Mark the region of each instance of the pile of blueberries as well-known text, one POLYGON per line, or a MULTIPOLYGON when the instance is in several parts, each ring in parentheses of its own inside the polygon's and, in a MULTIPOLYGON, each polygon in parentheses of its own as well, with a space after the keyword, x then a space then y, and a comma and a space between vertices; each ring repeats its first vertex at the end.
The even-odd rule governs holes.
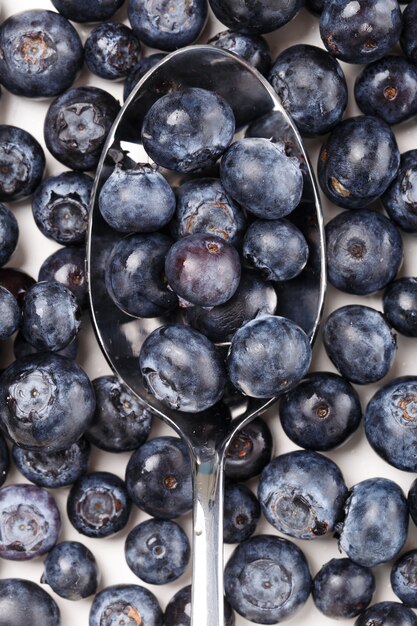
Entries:
MULTIPOLYGON (((292 321, 275 315, 278 285, 301 273, 309 256, 308 243, 290 220, 303 194, 303 164, 278 132, 267 139, 249 135, 234 141, 235 121, 229 105, 216 94, 198 89, 175 91, 157 101, 146 115, 141 136, 151 162, 114 167, 99 194, 100 214, 120 236, 106 269, 105 285, 116 305, 130 316, 152 318, 181 311, 181 323, 162 325, 145 340, 138 363, 147 389, 168 406, 192 413, 209 409, 225 394, 226 369, 230 383, 247 396, 266 398, 279 394, 279 416, 283 431, 297 449, 273 457, 274 440, 266 419, 258 418, 232 438, 225 464, 224 542, 236 545, 225 567, 225 625, 235 624, 235 612, 254 623, 273 624, 295 615, 311 595, 318 610, 329 619, 355 620, 355 626, 417 626, 417 547, 405 550, 411 520, 417 526, 417 478, 406 495, 394 480, 377 476, 348 487, 338 465, 325 454, 346 443, 361 428, 374 451, 395 470, 417 473, 417 375, 392 377, 399 333, 413 342, 417 336, 417 278, 399 275, 404 257, 403 237, 417 233, 417 35, 417 0, 246 0, 80 0, 51 0, 50 8, 27 10, 0 20, 0 86, 14 96, 47 100, 43 139, 51 158, 67 169, 56 176, 47 176, 45 153, 39 142, 23 128, 0 123, 0 340, 12 344, 15 358, 0 374, 0 502, 0 557, 19 562, 44 556, 43 580, 57 596, 73 601, 92 596, 89 626, 189 626, 190 585, 180 589, 163 610, 152 587, 178 581, 189 565, 191 546, 178 520, 192 509, 191 463, 185 443, 171 435, 150 437, 153 415, 123 383, 110 373, 91 380, 77 361, 79 332, 89 307, 85 270, 85 243, 94 173, 105 141, 121 104, 102 87, 74 85, 85 69, 103 81, 122 81, 125 100, 138 80, 169 51, 204 40, 205 24, 215 17, 225 28, 208 42, 242 56, 270 81, 307 143, 319 137, 317 176, 323 194, 338 211, 326 223, 326 258, 330 288, 356 297, 381 295, 380 309, 354 302, 333 310, 323 321, 320 339, 336 371, 309 371, 312 353, 307 335, 292 321), (139 583, 100 587, 100 573, 94 554, 83 542, 60 539, 61 515, 53 490, 65 489, 69 522, 80 535, 98 540, 125 530, 125 559, 139 583), (12 263, 20 232, 13 209, 21 200, 31 202, 34 222, 44 236, 60 246, 41 265, 37 281, 12 263), (304 10, 316 16, 322 47, 297 43, 281 51, 272 63, 269 43, 304 10), (327 539, 335 537, 344 556, 324 563, 313 578, 302 541, 327 539), (91 450, 130 454, 124 480, 109 471, 91 471, 91 450), (391 587, 399 600, 373 603, 376 567, 384 563, 391 568, 391 587), (361 65, 352 93, 361 114, 347 118, 348 91, 343 64, 361 65), (188 348, 187 359, 203 359, 206 369, 197 378, 189 363, 172 366, 172 346, 188 348), (416 146, 401 155, 392 125, 409 124, 416 146), (382 381, 363 411, 357 387, 382 381), (165 168, 191 176, 174 190, 166 181, 165 168), (5 482, 12 462, 27 482, 5 482), (134 506, 147 517, 127 532, 134 506), (183 131, 184 142, 172 143, 172 126, 183 131), (231 341, 226 362, 219 357, 220 347, 231 341), (89 25, 84 43, 80 37, 82 24, 89 25), (272 531, 260 534, 259 521, 272 531)), ((59 626, 61 613, 53 596, 25 576, 24 563, 21 577, 0 579, 0 625, 59 626)))

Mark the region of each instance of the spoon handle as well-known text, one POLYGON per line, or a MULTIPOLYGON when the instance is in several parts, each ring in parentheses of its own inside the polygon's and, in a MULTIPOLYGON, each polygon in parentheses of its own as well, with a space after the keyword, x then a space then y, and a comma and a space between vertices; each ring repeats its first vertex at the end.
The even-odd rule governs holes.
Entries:
POLYGON ((193 465, 194 504, 193 513, 193 562, 192 595, 191 626, 223 626, 224 622, 223 556, 223 457, 216 449, 205 452, 203 459, 195 458, 193 465))

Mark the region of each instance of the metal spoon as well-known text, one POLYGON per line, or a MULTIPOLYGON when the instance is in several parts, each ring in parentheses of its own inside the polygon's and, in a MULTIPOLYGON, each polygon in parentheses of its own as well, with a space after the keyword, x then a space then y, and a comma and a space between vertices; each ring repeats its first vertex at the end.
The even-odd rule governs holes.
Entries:
POLYGON ((157 415, 174 429, 188 445, 192 459, 194 496, 193 517, 193 539, 192 626, 223 626, 223 461, 228 444, 239 429, 268 408, 276 399, 261 400, 249 398, 237 393, 203 414, 190 414, 168 409, 147 393, 142 384, 138 366, 139 350, 146 336, 165 320, 131 318, 119 310, 107 293, 104 283, 104 267, 113 243, 121 237, 103 221, 98 208, 98 197, 101 187, 114 168, 115 163, 150 162, 141 144, 141 124, 146 111, 160 97, 170 91, 186 87, 199 87, 217 92, 230 103, 236 118, 237 128, 242 128, 264 116, 266 137, 277 124, 285 127, 292 143, 291 149, 302 159, 305 179, 303 201, 289 217, 303 232, 309 244, 310 254, 307 266, 298 277, 279 288, 277 314, 286 316, 297 322, 313 341, 318 325, 323 304, 325 285, 323 224, 319 197, 310 165, 299 134, 271 86, 253 67, 235 55, 211 46, 190 46, 170 54, 146 74, 127 99, 109 134, 97 171, 91 202, 91 213, 87 252, 87 270, 93 321, 100 346, 113 370, 157 415))

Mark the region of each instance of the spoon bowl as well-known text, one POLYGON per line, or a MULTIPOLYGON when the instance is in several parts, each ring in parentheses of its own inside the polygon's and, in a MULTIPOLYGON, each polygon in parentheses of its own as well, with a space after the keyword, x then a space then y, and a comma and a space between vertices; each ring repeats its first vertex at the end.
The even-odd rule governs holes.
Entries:
MULTIPOLYGON (((138 363, 140 348, 149 333, 168 320, 164 318, 152 319, 134 318, 124 313, 114 304, 105 287, 104 272, 112 246, 122 237, 103 220, 98 207, 100 189, 118 162, 129 168, 137 163, 151 162, 141 143, 141 127, 145 114, 156 100, 169 92, 184 88, 197 87, 216 92, 229 103, 235 115, 237 135, 242 136, 247 126, 256 122, 258 135, 276 139, 274 129, 285 130, 285 147, 301 160, 304 177, 303 200, 288 218, 301 229, 309 245, 309 258, 306 266, 299 276, 284 284, 276 284, 279 305, 276 314, 288 317, 300 325, 313 343, 323 306, 325 287, 324 230, 319 196, 313 173, 299 134, 269 83, 249 64, 235 54, 210 46, 190 46, 168 55, 145 75, 130 94, 114 123, 106 142, 97 171, 91 198, 91 208, 87 250, 87 268, 92 318, 99 344, 112 369, 155 414, 171 426, 188 445, 192 459, 194 496, 193 519, 193 545, 192 626, 219 626, 223 624, 223 544, 222 535, 223 461, 227 446, 237 431, 268 408, 277 398, 261 399, 250 398, 237 392, 228 394, 217 405, 202 413, 192 414, 169 409, 146 391, 141 379, 138 363)), ((171 184, 178 182, 178 174, 162 170, 171 184)))

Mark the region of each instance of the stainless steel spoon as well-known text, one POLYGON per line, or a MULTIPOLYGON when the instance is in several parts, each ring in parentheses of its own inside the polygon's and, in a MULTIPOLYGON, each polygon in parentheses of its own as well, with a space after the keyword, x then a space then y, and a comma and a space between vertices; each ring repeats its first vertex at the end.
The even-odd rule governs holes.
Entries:
POLYGON ((114 168, 115 163, 150 162, 141 144, 141 124, 146 111, 161 96, 172 90, 187 87, 199 87, 217 92, 229 102, 235 114, 237 125, 240 129, 260 118, 267 119, 265 134, 269 137, 271 123, 286 127, 293 149, 304 162, 304 188, 303 201, 290 217, 303 232, 309 243, 310 253, 307 266, 298 277, 279 288, 277 314, 287 316, 301 325, 313 341, 319 323, 325 291, 324 237, 320 201, 310 164, 297 130, 268 82, 246 62, 235 55, 211 46, 191 46, 172 53, 146 74, 130 95, 116 120, 108 137, 97 171, 91 202, 91 213, 87 252, 87 270, 93 321, 100 346, 113 370, 157 415, 174 429, 188 445, 192 459, 194 492, 193 533, 192 626, 223 626, 223 461, 228 444, 239 429, 267 409, 276 399, 260 400, 252 399, 237 393, 203 414, 190 414, 168 409, 147 393, 143 386, 138 367, 138 356, 141 345, 148 334, 166 320, 132 318, 119 310, 108 295, 104 283, 104 267, 113 243, 121 237, 102 220, 98 207, 98 197, 101 187, 114 168))

